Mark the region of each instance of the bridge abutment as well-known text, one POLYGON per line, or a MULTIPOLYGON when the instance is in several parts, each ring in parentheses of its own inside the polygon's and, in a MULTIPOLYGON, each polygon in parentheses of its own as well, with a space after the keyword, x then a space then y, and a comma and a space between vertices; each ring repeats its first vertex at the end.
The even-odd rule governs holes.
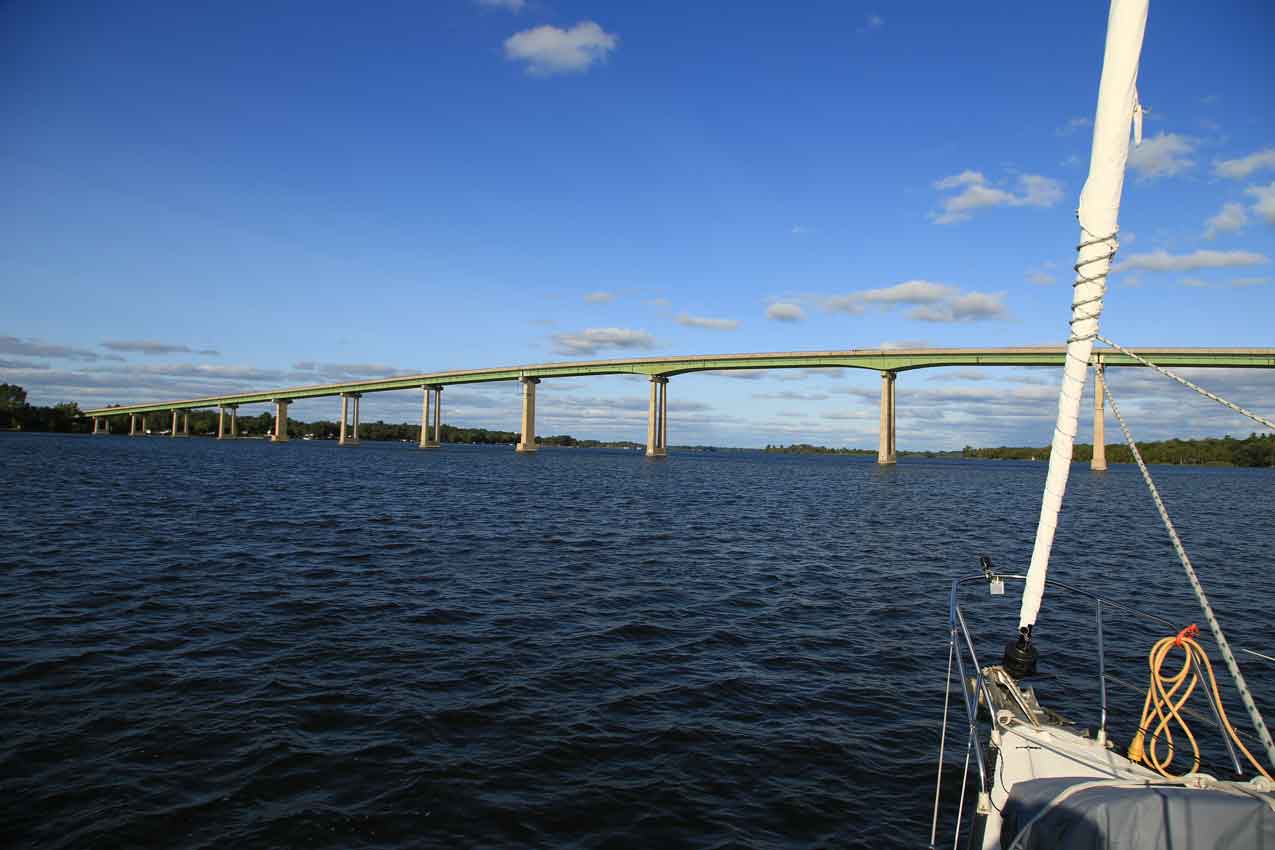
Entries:
POLYGON ((883 465, 895 464, 897 460, 896 435, 896 410, 895 395, 896 373, 892 371, 882 371, 882 386, 880 406, 880 419, 879 446, 877 463, 883 465))
POLYGON ((647 457, 667 457, 667 393, 668 377, 653 375, 650 379, 651 386, 648 415, 647 446, 645 453, 647 457))
POLYGON ((540 379, 532 377, 520 377, 519 381, 522 387, 522 413, 520 437, 515 450, 520 453, 533 453, 537 451, 535 424, 536 402, 536 386, 540 383, 540 379))

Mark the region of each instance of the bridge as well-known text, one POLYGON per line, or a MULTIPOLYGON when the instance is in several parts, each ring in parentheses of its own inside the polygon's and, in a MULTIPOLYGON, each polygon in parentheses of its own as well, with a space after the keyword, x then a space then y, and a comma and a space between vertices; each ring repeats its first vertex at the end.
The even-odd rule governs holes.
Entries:
MULTIPOLYGON (((522 384, 522 420, 517 452, 534 452, 537 448, 535 437, 536 385, 545 379, 602 375, 638 374, 650 377, 646 453, 650 458, 667 455, 667 391, 670 378, 689 373, 713 371, 832 368, 857 368, 878 371, 882 377, 878 463, 889 464, 896 462, 895 386, 898 373, 927 368, 974 366, 1062 366, 1066 348, 1058 346, 975 349, 962 348, 872 349, 613 359, 452 371, 238 393, 183 400, 104 407, 84 411, 94 422, 93 434, 110 433, 107 417, 129 415, 131 436, 145 433, 138 419, 154 412, 172 413, 171 437, 189 436, 189 410, 218 407, 218 439, 237 438, 237 410, 240 405, 269 402, 275 405, 274 442, 287 442, 287 405, 298 399, 339 396, 341 413, 339 443, 345 447, 359 444, 359 401, 363 394, 409 389, 423 390, 420 448, 431 449, 440 446, 442 392, 445 386, 516 380, 522 384), (186 413, 179 431, 179 414, 186 413)), ((1275 348, 1150 348, 1137 351, 1147 361, 1166 367, 1275 368, 1275 348)), ((1105 367, 1142 366, 1135 360, 1111 349, 1095 349, 1091 361, 1096 380, 1093 469, 1105 469, 1103 394, 1105 367)))

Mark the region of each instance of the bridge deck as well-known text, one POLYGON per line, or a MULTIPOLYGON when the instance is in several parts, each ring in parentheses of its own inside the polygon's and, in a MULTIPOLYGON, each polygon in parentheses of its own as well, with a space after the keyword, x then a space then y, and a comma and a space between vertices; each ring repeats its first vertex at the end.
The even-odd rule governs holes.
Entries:
MULTIPOLYGON (((639 374, 664 377, 707 371, 845 367, 894 372, 950 366, 1062 366, 1065 349, 1061 346, 975 349, 852 349, 848 350, 634 358, 565 362, 498 368, 447 371, 404 376, 218 395, 191 399, 135 404, 85 410, 87 416, 134 414, 308 398, 418 388, 424 385, 450 385, 515 380, 522 377, 547 378, 618 374, 639 374)), ((1137 353, 1154 363, 1168 367, 1275 368, 1275 348, 1140 348, 1137 353)), ((1138 366, 1127 355, 1096 348, 1093 355, 1108 366, 1138 366)))

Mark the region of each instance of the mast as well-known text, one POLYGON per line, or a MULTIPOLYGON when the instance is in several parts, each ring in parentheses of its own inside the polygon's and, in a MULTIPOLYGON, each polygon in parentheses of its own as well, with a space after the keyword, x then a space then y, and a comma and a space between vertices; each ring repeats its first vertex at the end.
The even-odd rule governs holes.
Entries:
POLYGON ((1082 395, 1105 296, 1106 278, 1115 252, 1118 217, 1130 140, 1130 125, 1140 137, 1141 123, 1136 91, 1137 72, 1144 35, 1149 0, 1112 0, 1094 126, 1089 174, 1080 197, 1078 217, 1081 229, 1069 335, 1056 424, 1037 532, 1020 609, 1020 641, 1029 641, 1042 599, 1051 549, 1070 469, 1082 395))

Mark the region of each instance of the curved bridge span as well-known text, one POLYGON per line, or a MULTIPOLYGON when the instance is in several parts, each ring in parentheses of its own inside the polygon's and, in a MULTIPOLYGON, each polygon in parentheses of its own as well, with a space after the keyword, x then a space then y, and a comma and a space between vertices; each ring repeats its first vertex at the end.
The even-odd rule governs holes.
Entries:
MULTIPOLYGON (((651 381, 647 455, 663 456, 667 448, 667 385, 670 378, 687 373, 738 370, 861 368, 882 373, 880 463, 893 463, 895 458, 894 384, 898 373, 917 369, 968 366, 1062 366, 1066 352, 1063 346, 998 348, 849 349, 845 350, 632 358, 565 362, 441 372, 246 392, 173 401, 141 403, 85 410, 94 420, 94 433, 104 433, 105 416, 130 415, 130 434, 139 434, 138 418, 148 413, 172 412, 172 436, 187 436, 178 426, 179 412, 212 407, 220 407, 219 438, 236 437, 238 405, 268 402, 276 404, 275 442, 287 441, 286 408, 293 400, 332 396, 341 397, 343 446, 358 444, 359 400, 362 394, 408 389, 424 389, 421 448, 436 448, 441 424, 441 393, 445 386, 517 380, 523 384, 522 436, 517 447, 520 452, 534 451, 535 386, 543 379, 624 374, 648 375, 651 381)), ((1144 348, 1137 352, 1153 364, 1171 367, 1275 368, 1275 348, 1144 348)), ((1095 448, 1102 440, 1102 370, 1109 366, 1141 366, 1131 358, 1115 351, 1095 349, 1091 362, 1097 378, 1095 448)), ((1095 468, 1105 468, 1105 463, 1095 456, 1095 468)))

